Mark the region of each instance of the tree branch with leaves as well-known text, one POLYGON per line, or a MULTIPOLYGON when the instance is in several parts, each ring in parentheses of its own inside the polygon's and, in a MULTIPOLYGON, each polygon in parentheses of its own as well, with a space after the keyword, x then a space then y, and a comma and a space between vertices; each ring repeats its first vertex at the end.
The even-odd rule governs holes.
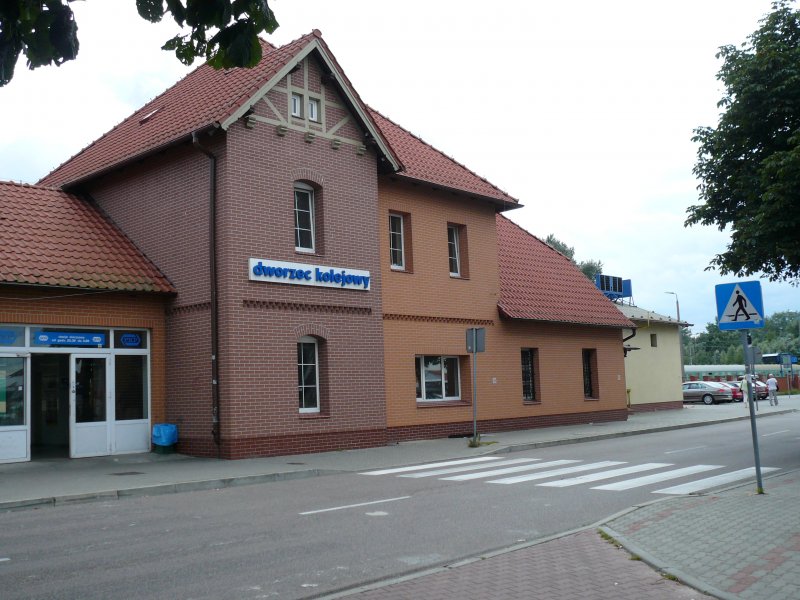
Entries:
POLYGON ((724 45, 716 56, 724 61, 717 77, 725 85, 725 94, 718 104, 722 110, 717 127, 698 127, 692 140, 700 144, 694 172, 700 181, 698 188, 702 204, 688 207, 686 225, 716 225, 721 231, 730 228, 731 238, 726 250, 712 259, 708 268, 740 276, 763 273, 771 280, 797 280, 800 276, 800 120, 800 12, 791 8, 789 0, 779 0, 773 3, 773 11, 763 18, 760 27, 740 46, 724 45))
MULTIPOLYGON (((168 13, 182 29, 189 30, 166 41, 162 48, 173 52, 182 63, 189 65, 197 58, 204 58, 213 68, 252 67, 260 61, 262 54, 258 36, 263 32, 270 34, 277 29, 278 23, 266 0, 136 0, 137 9, 141 17, 153 23, 161 21, 168 13)), ((58 66, 77 57, 79 49, 78 28, 70 5, 73 0, 3 0, 0 4, 0 87, 8 84, 13 78, 16 65, 21 54, 27 58, 27 66, 32 69, 51 64, 58 66)))

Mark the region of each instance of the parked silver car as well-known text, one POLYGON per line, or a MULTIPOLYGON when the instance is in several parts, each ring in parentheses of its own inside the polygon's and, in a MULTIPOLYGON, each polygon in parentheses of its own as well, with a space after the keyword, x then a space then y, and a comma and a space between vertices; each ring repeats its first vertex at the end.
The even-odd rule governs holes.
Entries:
POLYGON ((704 404, 709 405, 721 402, 733 402, 733 394, 730 387, 717 382, 703 381, 692 381, 683 384, 683 402, 693 402, 702 401, 704 404))

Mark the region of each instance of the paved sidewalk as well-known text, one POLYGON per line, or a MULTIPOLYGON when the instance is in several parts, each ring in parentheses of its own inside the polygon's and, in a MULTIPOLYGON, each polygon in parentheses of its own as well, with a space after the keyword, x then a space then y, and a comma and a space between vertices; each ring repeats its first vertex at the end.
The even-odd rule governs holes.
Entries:
MULTIPOLYGON (((666 499, 643 505, 607 520, 603 529, 641 560, 633 560, 628 552, 601 538, 596 526, 548 540, 541 540, 394 580, 331 595, 325 598, 353 597, 362 600, 390 600, 410 597, 509 600, 534 597, 538 600, 587 599, 682 599, 706 597, 697 589, 720 598, 766 598, 777 600, 800 598, 800 473, 785 473, 766 479, 767 495, 754 495, 752 483, 716 493, 666 499), (661 576, 667 572, 696 590, 661 576)), ((680 410, 632 414, 626 422, 578 425, 484 435, 482 440, 496 443, 472 450, 463 439, 431 440, 370 449, 233 461, 150 454, 72 460, 55 459, 0 465, 0 510, 13 510, 65 503, 223 487, 391 467, 646 433, 749 418, 743 403, 714 406, 692 405, 680 410)), ((759 402, 759 419, 800 410, 800 396, 782 397, 780 407, 770 407, 766 401, 759 402)))
MULTIPOLYGON (((703 595, 692 589, 663 577, 643 562, 631 560, 631 554, 604 540, 594 531, 584 531, 543 543, 499 555, 444 568, 428 575, 385 585, 346 596, 352 600, 407 600, 411 598, 424 598, 428 600, 566 600, 594 599, 603 600, 678 600, 701 599, 703 595)), ((345 597, 344 594, 323 597, 327 600, 345 597)))
MULTIPOLYGON (((519 451, 542 447, 669 430, 748 418, 748 412, 742 403, 710 406, 688 405, 681 410, 630 414, 628 421, 554 427, 482 435, 482 441, 493 443, 477 448, 468 448, 464 438, 427 440, 366 449, 231 461, 149 453, 78 459, 40 459, 24 463, 0 464, 0 510, 122 497, 210 489, 324 475, 329 473, 362 471, 473 456, 519 451)), ((782 399, 780 407, 770 407, 766 401, 759 402, 759 415, 764 417, 800 409, 800 394, 782 399)))
POLYGON ((661 570, 668 572, 698 589, 720 598, 795 600, 800 597, 800 472, 796 471, 765 479, 766 494, 756 494, 752 483, 716 493, 687 497, 677 497, 643 506, 606 524, 604 531, 661 570))

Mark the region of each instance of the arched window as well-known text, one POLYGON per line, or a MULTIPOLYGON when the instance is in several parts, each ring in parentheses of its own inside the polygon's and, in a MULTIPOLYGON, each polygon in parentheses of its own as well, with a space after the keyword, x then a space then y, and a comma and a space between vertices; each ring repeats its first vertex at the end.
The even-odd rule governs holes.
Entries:
POLYGON ((295 182, 294 187, 294 215, 295 237, 295 250, 303 252, 315 252, 315 231, 314 222, 315 218, 314 197, 314 189, 309 185, 299 182, 295 182))
POLYGON ((304 413, 320 413, 319 366, 319 359, 318 342, 313 336, 302 336, 297 344, 298 382, 299 412, 304 413))

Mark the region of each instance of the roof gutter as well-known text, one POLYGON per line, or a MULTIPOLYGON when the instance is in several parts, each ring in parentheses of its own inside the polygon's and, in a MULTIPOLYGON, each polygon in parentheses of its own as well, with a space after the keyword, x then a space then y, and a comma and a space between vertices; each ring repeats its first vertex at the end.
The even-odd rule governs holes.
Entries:
POLYGON ((183 143, 194 142, 196 135, 200 133, 209 132, 219 129, 220 125, 216 122, 204 126, 188 134, 184 134, 169 141, 130 157, 122 161, 114 163, 97 171, 92 172, 72 181, 68 181, 61 184, 55 184, 55 186, 67 191, 75 188, 83 184, 141 161, 145 159, 158 154, 172 147, 177 146, 183 143))
POLYGON ((216 243, 216 207, 217 185, 217 157, 209 150, 200 144, 197 130, 191 134, 192 145, 209 159, 209 205, 208 209, 209 221, 209 259, 211 330, 211 360, 212 382, 212 436, 217 449, 217 458, 221 458, 222 449, 221 442, 220 409, 219 373, 218 358, 219 354, 218 309, 216 243))

